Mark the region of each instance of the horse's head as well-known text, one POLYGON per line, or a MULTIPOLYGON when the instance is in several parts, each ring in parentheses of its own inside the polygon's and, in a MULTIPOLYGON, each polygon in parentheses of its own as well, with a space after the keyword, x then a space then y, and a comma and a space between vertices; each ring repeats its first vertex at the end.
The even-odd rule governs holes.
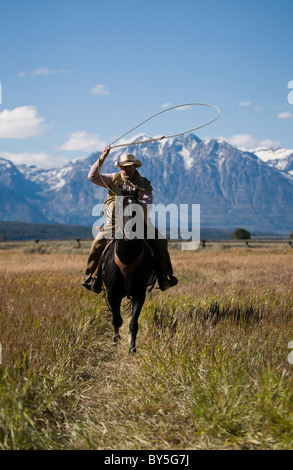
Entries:
POLYGON ((118 187, 118 195, 120 195, 124 197, 128 197, 127 196, 136 198, 137 200, 138 196, 139 189, 137 186, 133 185, 133 187, 129 187, 129 189, 125 189, 121 186, 118 187))
POLYGON ((131 188, 126 190, 119 187, 118 194, 119 197, 118 202, 118 221, 119 231, 123 233, 123 238, 130 240, 137 238, 143 238, 142 234, 143 232, 143 211, 142 207, 139 203, 138 198, 138 187, 131 188))

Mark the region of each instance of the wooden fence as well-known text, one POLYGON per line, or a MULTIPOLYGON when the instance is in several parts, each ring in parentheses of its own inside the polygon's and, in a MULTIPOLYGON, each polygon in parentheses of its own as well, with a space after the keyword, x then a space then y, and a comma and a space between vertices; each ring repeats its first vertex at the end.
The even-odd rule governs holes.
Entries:
MULTIPOLYGON (((217 239, 211 240, 201 239, 198 245, 193 242, 188 242, 180 240, 173 240, 169 241, 169 248, 172 249, 198 249, 202 250, 207 249, 218 249, 241 248, 251 249, 256 248, 283 248, 288 247, 293 248, 293 240, 288 238, 280 239, 266 239, 264 238, 252 239, 246 240, 223 240, 217 239), (192 245, 188 247, 189 243, 196 246, 193 248, 192 245)), ((51 247, 54 251, 54 247, 61 246, 74 249, 74 252, 77 249, 83 249, 78 251, 88 250, 91 245, 93 239, 83 238, 70 238, 72 239, 49 240, 45 239, 41 239, 17 241, 0 241, 0 249, 12 249, 35 246, 36 248, 47 247, 51 247)))
POLYGON ((293 248, 293 240, 289 239, 255 239, 251 239, 241 240, 206 240, 204 239, 200 240, 200 248, 202 249, 214 247, 216 246, 224 248, 240 247, 251 248, 260 248, 269 247, 275 245, 281 247, 288 247, 293 248))

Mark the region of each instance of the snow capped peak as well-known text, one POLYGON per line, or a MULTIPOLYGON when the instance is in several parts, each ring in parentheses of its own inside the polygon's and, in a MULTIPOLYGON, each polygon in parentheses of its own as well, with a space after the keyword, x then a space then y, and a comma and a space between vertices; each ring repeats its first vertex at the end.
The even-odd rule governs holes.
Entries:
POLYGON ((287 149, 279 147, 275 148, 264 147, 260 147, 253 150, 252 152, 259 158, 270 166, 275 168, 280 171, 288 175, 292 178, 293 174, 293 149, 287 149))
MULTIPOLYGON (((279 148, 269 149, 265 147, 255 149, 254 153, 240 150, 223 139, 213 139, 202 141, 192 134, 188 134, 143 144, 113 149, 103 168, 104 173, 114 172, 114 162, 123 153, 133 153, 142 160, 143 166, 141 175, 151 180, 154 191, 154 201, 166 204, 196 203, 201 204, 201 219, 203 224, 214 224, 221 226, 233 226, 237 223, 250 227, 265 227, 292 231, 293 181, 293 151, 279 148), (267 161, 263 162, 256 156, 262 152, 267 161)), ((84 159, 76 159, 61 167, 48 169, 25 165, 15 165, 7 160, 0 158, 0 195, 6 203, 13 194, 8 210, 1 204, 2 217, 11 218, 11 213, 18 214, 14 202, 16 193, 19 201, 37 217, 50 222, 91 225, 92 204, 104 201, 106 190, 90 183, 87 177, 90 167, 99 156, 97 151, 84 159)), ((133 141, 149 140, 149 136, 142 133, 132 137, 133 141)), ((27 219, 27 213, 23 210, 22 219, 27 219)))
POLYGON ((220 138, 215 139, 216 142, 221 144, 222 143, 227 143, 224 138, 220 137, 220 138))
MULTIPOLYGON (((234 161, 238 154, 243 158, 247 158, 260 159, 268 165, 280 171, 283 175, 292 179, 293 173, 293 149, 277 148, 271 148, 264 146, 256 148, 247 152, 239 150, 221 137, 214 139, 200 139, 192 133, 175 137, 167 138, 140 145, 135 145, 131 146, 131 142, 147 141, 153 138, 157 138, 162 136, 150 136, 144 133, 139 133, 129 138, 126 136, 115 144, 119 145, 130 143, 129 147, 114 148, 107 163, 110 171, 111 162, 117 160, 122 153, 133 153, 139 158, 146 162, 151 158, 153 154, 162 159, 169 158, 173 161, 178 155, 186 170, 191 170, 204 155, 208 156, 220 170, 225 166, 224 162, 229 160, 234 161)), ((90 164, 88 158, 98 157, 98 153, 89 157, 78 157, 62 167, 47 169, 42 169, 33 165, 18 165, 15 167, 13 163, 6 159, 0 158, 0 167, 4 169, 11 169, 18 170, 24 175, 26 179, 39 185, 44 192, 59 191, 72 179, 72 175, 79 171, 85 172, 85 180, 90 164), (83 166, 83 159, 85 162, 83 166)))
POLYGON ((125 145, 129 143, 136 142, 142 140, 147 140, 151 139, 151 137, 143 133, 139 133, 131 137, 124 136, 126 137, 120 139, 117 142, 113 143, 114 148, 115 146, 116 145, 125 145))
POLYGON ((190 150, 184 148, 178 153, 183 157, 184 161, 184 164, 186 169, 188 169, 192 167, 194 160, 194 159, 191 155, 191 154, 190 150))
POLYGON ((3 159, 5 158, 0 158, 0 164, 2 168, 12 168, 14 167, 13 163, 9 160, 3 159))
POLYGON ((62 188, 66 183, 66 179, 65 178, 67 174, 71 172, 72 168, 73 167, 69 165, 55 170, 50 171, 48 175, 48 181, 51 190, 58 190, 62 188))
POLYGON ((193 152, 195 148, 196 148, 200 141, 199 139, 194 136, 193 135, 194 138, 184 142, 182 146, 182 148, 178 153, 183 157, 184 161, 184 165, 186 169, 190 169, 193 165, 195 160, 194 152, 193 152))
POLYGON ((253 153, 266 162, 272 160, 282 160, 287 158, 291 155, 293 155, 293 149, 287 149, 278 147, 276 148, 263 147, 259 147, 251 151, 253 153))
POLYGON ((22 172, 26 179, 43 186, 43 191, 60 190, 66 183, 66 177, 72 170, 73 166, 69 164, 64 166, 60 168, 46 169, 41 169, 33 165, 28 166, 21 164, 18 169, 22 172))

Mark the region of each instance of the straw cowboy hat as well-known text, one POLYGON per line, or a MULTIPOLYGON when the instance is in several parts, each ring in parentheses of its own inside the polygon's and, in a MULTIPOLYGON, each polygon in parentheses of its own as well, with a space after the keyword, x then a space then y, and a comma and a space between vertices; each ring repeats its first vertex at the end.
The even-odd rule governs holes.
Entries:
POLYGON ((120 162, 116 161, 115 164, 116 167, 120 169, 122 168, 120 167, 133 165, 136 167, 140 167, 142 164, 140 160, 136 160, 133 154, 122 154, 120 157, 120 162))

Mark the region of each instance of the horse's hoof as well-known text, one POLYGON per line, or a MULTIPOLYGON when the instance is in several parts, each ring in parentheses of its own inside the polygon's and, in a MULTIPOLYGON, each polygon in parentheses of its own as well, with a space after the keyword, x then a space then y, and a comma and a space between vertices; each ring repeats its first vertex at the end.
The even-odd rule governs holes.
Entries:
POLYGON ((116 347, 118 342, 118 341, 122 339, 121 338, 120 333, 119 335, 118 333, 114 335, 113 338, 113 342, 116 347))
POLYGON ((129 348, 129 354, 133 354, 136 353, 136 347, 132 348, 129 348))

